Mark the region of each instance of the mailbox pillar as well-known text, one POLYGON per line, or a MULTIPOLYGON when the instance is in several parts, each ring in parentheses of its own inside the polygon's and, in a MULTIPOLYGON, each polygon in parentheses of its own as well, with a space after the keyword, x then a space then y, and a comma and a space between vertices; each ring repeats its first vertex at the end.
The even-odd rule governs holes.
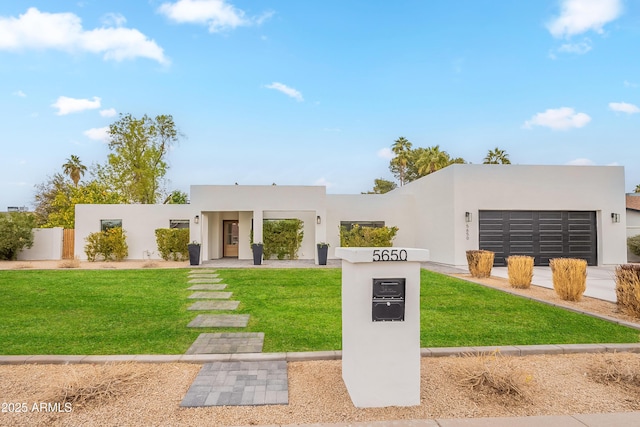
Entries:
POLYGON ((420 404, 420 262, 429 261, 429 251, 424 249, 402 248, 340 248, 335 249, 335 255, 342 260, 342 376, 352 401, 356 407, 412 406, 420 404))

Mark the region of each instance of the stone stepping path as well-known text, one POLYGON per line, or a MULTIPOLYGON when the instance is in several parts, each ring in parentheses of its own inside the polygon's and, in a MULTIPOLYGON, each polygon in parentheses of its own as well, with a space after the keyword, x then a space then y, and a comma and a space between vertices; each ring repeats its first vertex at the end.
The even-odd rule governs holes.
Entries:
POLYGON ((190 299, 228 299, 232 296, 232 292, 213 292, 199 291, 195 292, 188 297, 190 299))
POLYGON ((239 301, 210 300, 205 301, 198 301, 191 305, 188 309, 193 311, 204 310, 236 310, 239 304, 239 301))
POLYGON ((288 388, 287 365, 286 361, 261 361, 257 362, 219 362, 204 364, 180 405, 184 407, 215 406, 268 405, 288 405, 288 388))
POLYGON ((187 277, 191 279, 198 278, 217 278, 220 276, 217 274, 191 274, 187 277))
POLYGON ((201 333, 190 347, 185 354, 189 355, 198 354, 225 354, 248 353, 262 353, 264 338, 264 333, 260 332, 255 332, 233 333, 201 333))
POLYGON ((246 314, 198 314, 196 318, 187 325, 187 327, 194 328, 224 327, 246 327, 248 323, 250 315, 246 314))
POLYGON ((225 284, 195 284, 186 289, 190 290, 211 291, 219 291, 225 289, 227 285, 225 284))
POLYGON ((195 269, 189 271, 189 274, 212 274, 216 273, 216 270, 202 269, 195 269))
POLYGON ((187 282, 191 284, 215 283, 219 283, 223 280, 220 278, 211 278, 209 279, 198 278, 194 279, 191 279, 187 282))

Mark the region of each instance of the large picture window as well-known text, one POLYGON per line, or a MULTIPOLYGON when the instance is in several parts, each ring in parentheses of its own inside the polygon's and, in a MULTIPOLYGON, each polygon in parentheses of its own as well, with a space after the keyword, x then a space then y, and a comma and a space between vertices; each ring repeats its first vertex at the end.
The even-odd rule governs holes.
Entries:
POLYGON ((190 225, 190 223, 188 219, 174 219, 170 220, 170 228, 175 229, 173 228, 184 229, 189 229, 190 225))
POLYGON ((116 228, 118 227, 122 228, 122 220, 120 219, 106 219, 100 221, 101 225, 101 231, 106 231, 112 228, 116 228))

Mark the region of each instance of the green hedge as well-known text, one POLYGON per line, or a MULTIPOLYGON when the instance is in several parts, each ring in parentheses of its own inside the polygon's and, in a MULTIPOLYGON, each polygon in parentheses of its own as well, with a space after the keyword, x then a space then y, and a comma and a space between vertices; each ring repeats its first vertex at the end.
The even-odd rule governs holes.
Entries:
POLYGON ((115 227, 104 231, 89 234, 86 239, 85 253, 89 261, 96 261, 100 256, 105 260, 110 260, 121 261, 128 256, 128 246, 126 242, 126 232, 120 227, 115 227))
POLYGON ((393 246, 392 242, 396 235, 399 227, 361 227, 356 224, 349 230, 343 226, 340 227, 340 247, 389 247, 393 246))
POLYGON ((628 246, 630 250, 634 255, 639 256, 640 256, 640 235, 636 235, 628 238, 627 241, 628 246))
POLYGON ((156 229, 155 233, 158 250, 163 260, 184 261, 189 259, 188 248, 190 233, 188 228, 183 228, 163 229, 156 229))
POLYGON ((302 242, 304 234, 303 229, 304 224, 302 220, 296 219, 285 219, 281 220, 263 220, 263 241, 264 247, 263 251, 264 259, 269 259, 273 256, 280 260, 285 259, 298 259, 298 252, 302 242))

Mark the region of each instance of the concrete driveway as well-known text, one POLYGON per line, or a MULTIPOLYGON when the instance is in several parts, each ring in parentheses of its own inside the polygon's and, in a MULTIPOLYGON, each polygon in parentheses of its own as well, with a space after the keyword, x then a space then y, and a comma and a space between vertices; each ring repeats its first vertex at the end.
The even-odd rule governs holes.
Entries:
MULTIPOLYGON (((614 275, 615 269, 615 265, 607 266, 587 267, 587 279, 586 290, 584 295, 616 303, 615 280, 614 275)), ((536 285, 553 289, 552 275, 550 267, 534 267, 534 271, 532 283, 536 285)), ((494 267, 490 275, 508 279, 507 267, 494 267)))

